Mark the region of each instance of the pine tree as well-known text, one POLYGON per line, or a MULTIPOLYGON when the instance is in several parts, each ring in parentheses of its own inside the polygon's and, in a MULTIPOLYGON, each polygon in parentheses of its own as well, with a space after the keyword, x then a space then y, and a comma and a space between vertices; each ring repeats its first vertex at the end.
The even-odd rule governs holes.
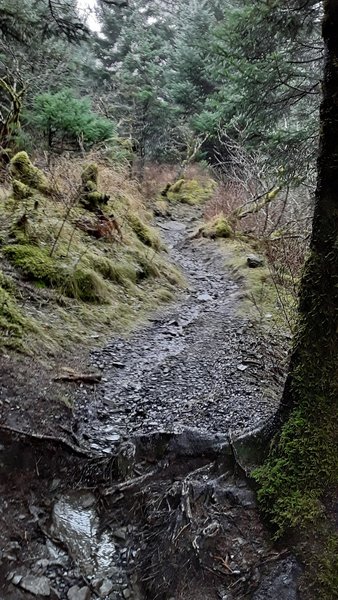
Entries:
POLYGON ((174 50, 170 62, 171 71, 169 81, 173 101, 177 104, 186 120, 199 113, 204 107, 205 101, 215 90, 211 67, 212 61, 210 54, 210 42, 213 30, 216 25, 216 19, 209 2, 197 2, 197 0, 191 0, 187 3, 180 3, 180 7, 175 24, 174 50))
MULTIPOLYGON (((105 38, 97 43, 101 66, 98 76, 100 81, 100 94, 104 96, 104 102, 108 115, 113 114, 119 124, 120 135, 131 140, 139 159, 139 174, 142 175, 145 159, 165 155, 165 140, 166 124, 170 113, 170 109, 165 82, 171 35, 170 29, 161 12, 161 3, 154 3, 136 0, 125 8, 111 29, 112 15, 105 8, 101 13, 102 24, 105 38)), ((113 9, 114 16, 118 9, 113 9)))
MULTIPOLYGON (((89 49, 85 42, 87 38, 87 29, 80 20, 77 11, 77 4, 75 0, 61 0, 57 2, 45 0, 0 0, 0 94, 3 110, 1 119, 2 145, 4 149, 13 142, 9 141, 17 135, 20 125, 24 120, 23 109, 31 107, 36 96, 47 91, 57 91, 65 87, 71 87, 80 93, 88 84, 88 77, 86 83, 83 64, 91 61, 89 49)), ((23 140, 28 143, 26 136, 23 140)))
POLYGON ((299 0, 273 0, 254 4, 245 0, 239 0, 226 9, 224 21, 217 30, 213 54, 218 57, 215 75, 219 86, 216 94, 208 100, 207 108, 200 121, 200 127, 225 127, 229 135, 244 140, 248 148, 257 148, 266 158, 267 167, 282 170, 286 180, 296 183, 309 178, 315 171, 316 141, 318 133, 318 114, 320 95, 320 71, 322 63, 322 43, 320 39, 320 22, 321 4, 313 0, 304 3, 299 0))

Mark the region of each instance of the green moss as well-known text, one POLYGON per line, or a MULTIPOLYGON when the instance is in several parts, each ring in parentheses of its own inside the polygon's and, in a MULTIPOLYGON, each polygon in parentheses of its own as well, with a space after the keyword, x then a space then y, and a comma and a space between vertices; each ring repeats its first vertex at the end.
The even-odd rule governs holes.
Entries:
POLYGON ((163 257, 153 250, 144 251, 142 247, 138 248, 140 249, 134 248, 130 254, 130 258, 133 265, 136 264, 136 274, 138 283, 150 279, 159 279, 166 280, 170 286, 184 287, 185 283, 184 279, 180 272, 173 266, 168 263, 163 257))
POLYGON ((23 315, 18 307, 13 293, 15 289, 14 283, 0 271, 0 344, 4 346, 19 348, 21 338, 25 329, 29 329, 30 327, 29 321, 23 315))
POLYGON ((106 279, 110 281, 124 286, 131 282, 135 284, 137 282, 138 274, 136 266, 134 265, 132 261, 119 261, 115 262, 105 257, 96 257, 93 261, 94 268, 106 279))
POLYGON ((95 192, 97 189, 97 185, 94 181, 90 180, 87 180, 85 183, 86 191, 89 192, 95 192))
POLYGON ((316 556, 316 561, 314 564, 314 569, 316 573, 316 579, 321 590, 321 598, 330 600, 334 600, 337 598, 338 584, 338 535, 331 535, 326 536, 325 540, 320 549, 320 554, 316 556))
MULTIPOLYGON (((337 393, 338 382, 336 328, 336 310, 338 295, 336 288, 332 292, 332 277, 335 284, 338 254, 336 250, 324 256, 310 255, 303 275, 300 295, 299 322, 290 374, 290 391, 294 408, 276 439, 265 463, 254 474, 260 487, 258 496, 262 510, 276 528, 276 535, 279 536, 291 529, 299 535, 318 532, 322 535, 320 552, 328 545, 330 537, 327 532, 322 534, 325 522, 329 532, 332 527, 326 505, 327 498, 338 486, 338 435, 337 426, 338 416, 337 393)), ((318 552, 309 546, 305 551, 307 565, 316 562, 315 575, 317 596, 324 600, 332 600, 338 596, 337 557, 332 558, 332 552, 328 552, 327 556, 318 569, 318 552)), ((336 538, 333 546, 338 547, 336 538)))
POLYGON ((90 269, 85 269, 81 267, 71 268, 61 263, 47 254, 45 250, 35 246, 21 244, 4 247, 3 251, 5 255, 22 274, 25 278, 50 287, 58 289, 62 293, 69 297, 88 302, 99 302, 104 303, 108 301, 108 290, 101 276, 90 269))
POLYGON ((58 277, 56 261, 47 255, 46 251, 36 246, 25 244, 16 245, 6 246, 3 250, 4 255, 10 260, 15 267, 19 269, 23 276, 28 279, 43 282, 50 286, 56 285, 58 277))
POLYGON ((0 288, 0 328, 4 331, 5 329, 5 335, 9 334, 20 335, 22 332, 22 325, 23 319, 12 298, 8 292, 1 287, 0 288))
MULTIPOLYGON (((111 331, 121 333, 135 326, 162 302, 169 300, 177 287, 184 284, 178 273, 156 249, 161 247, 156 230, 148 225, 148 216, 139 193, 126 175, 118 194, 115 190, 115 178, 104 182, 112 191, 115 200, 109 204, 108 211, 116 211, 123 224, 123 239, 115 240, 102 239, 93 241, 81 228, 75 227, 78 221, 91 219, 79 206, 74 206, 68 216, 64 204, 55 201, 52 195, 34 194, 32 199, 26 202, 24 212, 21 204, 6 192, 0 206, 2 226, 1 255, 10 261, 16 272, 17 291, 7 290, 15 307, 15 296, 21 294, 25 299, 23 313, 32 325, 27 338, 26 325, 23 326, 23 342, 27 351, 40 352, 42 348, 53 354, 59 352, 61 348, 70 349, 76 344, 92 344, 91 334, 101 335, 102 342, 111 331), (130 211, 134 216, 133 223, 139 234, 134 232, 129 220, 130 211), (37 209, 34 202, 37 198, 39 202, 37 209), (27 281, 33 283, 27 287, 27 281)), ((97 168, 84 170, 88 196, 97 190, 97 168)), ((10 282, 0 280, 0 286, 4 289, 10 282)), ((11 339, 21 341, 21 337, 11 334, 11 339)), ((116 181, 122 181, 119 174, 116 181)))
POLYGON ((154 206, 154 214, 157 216, 163 217, 170 216, 170 212, 168 204, 164 199, 155 201, 154 206))
POLYGON ((260 486, 258 493, 258 498, 263 511, 277 528, 276 535, 280 537, 288 528, 305 527, 309 521, 314 522, 322 516, 323 510, 322 499, 324 491, 333 485, 337 485, 338 473, 338 456, 336 442, 336 425, 338 414, 332 412, 332 406, 323 398, 317 397, 315 407, 311 409, 309 401, 294 411, 284 426, 275 449, 271 453, 265 464, 253 473, 260 486))
POLYGON ((25 200, 31 198, 34 194, 34 190, 33 192, 32 188, 27 185, 16 179, 13 179, 12 183, 13 191, 13 197, 17 200, 25 200))
POLYGON ((82 185, 80 200, 81 205, 88 210, 95 212, 99 208, 107 204, 109 200, 109 196, 98 191, 98 165, 95 163, 90 163, 84 167, 81 175, 82 185))
MULTIPOLYGON (((338 417, 338 411, 333 406, 331 401, 321 396, 314 399, 315 403, 311 406, 310 396, 304 395, 304 401, 290 416, 265 463, 252 474, 260 487, 258 491, 258 500, 262 511, 275 528, 275 538, 279 538, 284 534, 293 531, 297 550, 306 568, 308 582, 322 600, 334 600, 338 595, 338 537, 331 537, 332 525, 327 518, 325 506, 325 498, 330 490, 337 489, 338 475, 338 461, 336 425, 338 417)), ((313 364, 309 355, 308 364, 313 364)))
POLYGON ((81 175, 81 178, 83 185, 87 186, 88 185, 93 185, 97 188, 98 180, 98 165, 95 163, 92 163, 85 165, 81 175))
POLYGON ((280 536, 287 528, 305 527, 308 522, 315 522, 322 513, 322 507, 320 501, 323 488, 332 477, 333 472, 337 472, 337 458, 333 453, 328 462, 322 460, 330 446, 330 438, 332 430, 331 416, 326 417, 324 427, 318 421, 314 423, 302 409, 298 408, 292 414, 282 430, 277 446, 263 466, 256 470, 254 475, 260 486, 258 497, 262 510, 276 527, 276 535, 280 536))
POLYGON ((205 184, 200 183, 196 180, 192 179, 190 180, 180 179, 169 187, 165 192, 165 196, 169 201, 176 202, 180 202, 192 205, 200 204, 210 198, 215 188, 215 182, 211 180, 205 184))
POLYGON ((160 276, 160 270, 157 264, 156 258, 154 254, 151 256, 145 254, 141 253, 136 253, 136 258, 139 266, 138 273, 138 280, 140 281, 144 279, 152 278, 152 277, 156 278, 160 276))
POLYGON ((166 191, 166 196, 168 193, 169 190, 172 194, 176 194, 180 193, 182 188, 185 183, 185 180, 183 179, 179 179, 181 180, 177 180, 174 184, 167 186, 166 191))
POLYGON ((144 223, 136 213, 129 212, 127 218, 130 226, 140 241, 147 246, 148 246, 158 251, 161 247, 160 239, 155 230, 144 223))
POLYGON ((200 230, 203 237, 207 237, 212 239, 221 238, 228 238, 232 237, 234 233, 232 228, 229 222, 224 215, 217 215, 216 217, 202 226, 201 230, 200 230))
POLYGON ((276 187, 266 194, 267 199, 271 200, 275 199, 281 190, 281 187, 276 187))
POLYGON ((236 238, 220 239, 219 244, 224 253, 226 266, 231 269, 234 277, 241 283, 241 287, 244 292, 238 305, 238 312, 241 316, 250 317, 251 320, 256 322, 262 327, 269 330, 272 326, 287 332, 294 329, 297 309, 297 298, 287 289, 281 286, 277 286, 272 277, 268 265, 258 269, 249 268, 247 262, 247 256, 258 249, 253 243, 236 238))
POLYGON ((109 302, 109 291, 104 281, 100 275, 93 270, 78 267, 74 269, 64 270, 60 272, 60 280, 59 287, 66 296, 85 302, 104 304, 109 302))
POLYGON ((13 279, 7 276, 1 271, 0 272, 0 285, 2 289, 7 291, 8 292, 14 296, 17 291, 17 289, 13 279))
POLYGON ((156 297, 159 301, 164 303, 172 301, 174 296, 173 297, 173 293, 169 290, 165 288, 160 288, 156 293, 156 297))
POLYGON ((323 312, 321 300, 329 283, 327 273, 329 260, 337 260, 336 255, 320 261, 313 253, 308 260, 302 282, 299 322, 296 343, 297 352, 291 370, 292 396, 296 407, 283 428, 275 446, 266 463, 255 475, 261 486, 259 496, 263 509, 270 517, 271 521, 277 525, 280 532, 290 527, 300 524, 302 520, 307 520, 307 512, 314 518, 318 515, 314 507, 319 506, 323 492, 333 485, 338 485, 338 434, 336 425, 338 417, 337 396, 337 371, 335 342, 332 346, 332 314, 323 312), (311 290, 320 288, 322 292, 319 300, 311 290), (309 499, 311 499, 313 510, 308 510, 309 499))
POLYGON ((16 154, 10 161, 10 171, 13 178, 14 179, 29 187, 39 191, 47 195, 50 191, 50 187, 47 178, 41 170, 33 166, 27 153, 23 151, 16 154))

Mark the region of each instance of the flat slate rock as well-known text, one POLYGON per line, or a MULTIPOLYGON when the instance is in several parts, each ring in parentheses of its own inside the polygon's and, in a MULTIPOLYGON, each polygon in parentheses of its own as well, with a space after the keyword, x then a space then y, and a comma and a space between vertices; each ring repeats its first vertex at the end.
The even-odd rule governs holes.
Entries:
POLYGON ((277 564, 269 574, 263 578, 259 587, 252 597, 252 600, 296 600, 299 598, 298 593, 298 580, 301 573, 301 568, 295 558, 288 558, 277 564))
POLYGON ((91 593, 89 588, 85 586, 85 587, 80 588, 79 586, 75 585, 68 590, 67 596, 68 600, 90 600, 91 598, 91 593))
POLYGON ((46 597, 50 596, 51 590, 50 586, 50 582, 48 578, 44 576, 39 577, 35 577, 30 575, 26 575, 28 576, 23 577, 20 582, 20 586, 25 590, 36 596, 42 596, 46 597))

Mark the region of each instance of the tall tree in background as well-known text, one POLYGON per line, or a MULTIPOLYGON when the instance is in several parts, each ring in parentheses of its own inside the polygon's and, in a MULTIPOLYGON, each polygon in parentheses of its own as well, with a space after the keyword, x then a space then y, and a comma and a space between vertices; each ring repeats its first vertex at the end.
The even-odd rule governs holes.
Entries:
POLYGON ((195 115, 200 113, 204 106, 206 99, 214 92, 215 88, 211 65, 210 48, 210 43, 216 23, 216 19, 209 2, 199 2, 192 0, 181 5, 174 23, 175 29, 174 48, 169 60, 170 70, 168 82, 173 100, 178 106, 182 115, 186 121, 190 119, 195 115))
POLYGON ((277 0, 254 3, 244 0, 239 0, 224 4, 224 19, 215 30, 212 51, 214 68, 213 74, 217 84, 215 93, 208 98, 205 110, 198 119, 200 128, 214 131, 214 138, 217 145, 217 130, 225 128, 229 136, 242 142, 249 149, 258 150, 265 159, 267 172, 282 168, 286 179, 294 184, 311 178, 315 172, 316 144, 318 133, 318 113, 320 97, 320 75, 322 64, 322 44, 320 36, 321 3, 316 0, 277 0))
POLYGON ((114 115, 119 124, 120 135, 131 140, 138 156, 139 176, 142 176, 145 159, 151 160, 155 155, 159 160, 164 153, 167 124, 171 117, 171 109, 165 83, 165 77, 170 49, 171 31, 167 22, 163 17, 161 2, 146 2, 142 0, 134 0, 121 12, 117 9, 112 11, 117 17, 112 27, 112 13, 105 6, 100 14, 104 38, 97 41, 98 54, 102 67, 98 74, 101 81, 99 93, 103 110, 109 115, 114 115))
MULTIPOLYGON (((338 55, 338 5, 336 0, 327 0, 324 4, 323 37, 325 45, 325 63, 321 112, 321 128, 316 199, 310 253, 304 273, 300 292, 299 323, 291 364, 290 372, 283 399, 282 411, 285 422, 277 444, 273 449, 267 462, 257 475, 262 487, 259 493, 262 504, 266 512, 281 531, 290 526, 301 525, 320 516, 324 510, 322 499, 336 489, 338 481, 338 250, 337 242, 338 230, 338 55)), ((335 598, 334 582, 329 580, 324 583, 327 598, 335 598)), ((337 571, 337 552, 333 561, 337 571)))

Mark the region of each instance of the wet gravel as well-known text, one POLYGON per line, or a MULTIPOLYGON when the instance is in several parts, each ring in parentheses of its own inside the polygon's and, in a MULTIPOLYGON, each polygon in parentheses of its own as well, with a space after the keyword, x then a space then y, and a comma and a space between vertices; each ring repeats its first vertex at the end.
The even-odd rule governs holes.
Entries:
POLYGON ((178 300, 129 337, 113 339, 107 346, 92 353, 92 364, 102 371, 102 382, 96 390, 95 399, 89 391, 79 404, 79 419, 82 423, 81 434, 94 450, 104 449, 109 452, 114 444, 131 435, 158 431, 179 432, 188 427, 210 432, 218 433, 255 427, 270 417, 276 410, 284 377, 281 365, 281 341, 259 334, 248 317, 238 315, 242 290, 240 285, 225 267, 224 247, 211 240, 191 239, 194 223, 189 212, 175 218, 163 220, 158 224, 169 249, 171 259, 183 272, 187 281, 187 288, 178 300))

